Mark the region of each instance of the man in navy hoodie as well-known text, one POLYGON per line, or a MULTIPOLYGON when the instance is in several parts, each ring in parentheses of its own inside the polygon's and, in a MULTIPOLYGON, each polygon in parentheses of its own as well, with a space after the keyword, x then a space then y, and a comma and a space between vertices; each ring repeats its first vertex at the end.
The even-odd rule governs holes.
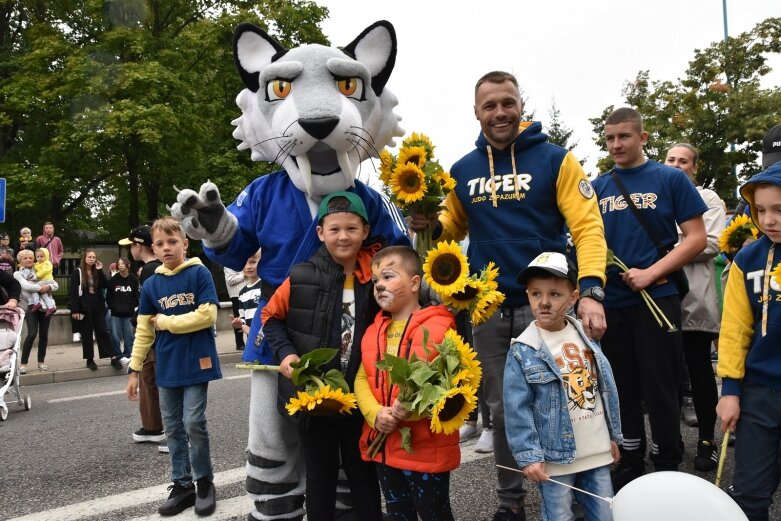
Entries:
MULTIPOLYGON (((577 159, 566 150, 548 142, 539 122, 521 122, 523 105, 516 77, 500 70, 484 74, 476 84, 474 110, 481 127, 475 149, 457 162, 450 171, 458 186, 446 196, 446 209, 439 217, 440 240, 461 240, 469 232, 470 243, 467 253, 472 269, 477 271, 493 260, 499 268, 499 288, 506 296, 504 307, 485 323, 474 327, 474 343, 484 371, 484 393, 492 415, 494 452, 497 465, 518 468, 505 437, 503 403, 503 373, 511 339, 521 334, 533 319, 524 287, 516 281, 517 275, 539 254, 545 251, 566 252, 565 225, 573 236, 579 266, 578 281, 581 298, 578 309, 586 333, 599 340, 606 328, 601 301, 604 295, 606 252, 603 227, 593 189, 577 159)), ((497 468, 499 505, 493 521, 524 520, 522 474, 497 468)), ((428 223, 429 216, 414 215, 411 226, 419 230, 428 223)))

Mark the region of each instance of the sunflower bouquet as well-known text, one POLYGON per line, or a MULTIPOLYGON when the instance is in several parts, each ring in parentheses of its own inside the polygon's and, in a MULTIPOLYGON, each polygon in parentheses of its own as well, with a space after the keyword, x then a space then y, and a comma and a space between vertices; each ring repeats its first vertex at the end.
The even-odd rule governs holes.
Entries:
MULTIPOLYGON (((419 213, 429 215, 436 214, 445 196, 456 187, 456 182, 442 167, 434 157, 434 146, 428 136, 414 132, 402 142, 398 155, 394 155, 386 148, 380 154, 380 178, 391 201, 397 205, 406 214, 419 213)), ((430 224, 426 229, 417 231, 416 247, 422 259, 432 246, 432 230, 430 224)))
MULTIPOLYGON (((645 289, 641 289, 639 293, 660 327, 664 325, 668 328, 668 332, 673 332, 677 331, 677 327, 671 323, 658 305, 648 293, 645 289)), ((615 255, 613 251, 609 249, 607 251, 607 266, 615 266, 623 272, 629 271, 629 267, 615 255)))
POLYGON ((477 274, 469 275, 470 269, 467 257, 463 255, 460 246, 455 242, 442 242, 428 252, 423 265, 424 279, 435 292, 440 296, 441 302, 456 312, 465 311, 469 313, 473 325, 481 324, 491 316, 504 301, 505 297, 498 289, 497 279, 499 271, 492 261, 477 274))
MULTIPOLYGON (((342 373, 337 369, 332 369, 326 372, 322 371, 321 366, 330 362, 340 350, 328 348, 321 348, 302 355, 299 361, 290 365, 294 369, 291 375, 292 382, 297 386, 303 386, 303 390, 297 392, 296 396, 292 397, 285 407, 289 415, 293 417, 298 411, 315 416, 325 416, 337 413, 345 414, 357 407, 357 403, 355 395, 351 393, 342 373)), ((254 370, 271 371, 280 371, 280 366, 249 363, 237 364, 237 368, 254 370)))
MULTIPOLYGON (((473 349, 454 330, 449 329, 440 343, 436 343, 429 349, 429 331, 423 328, 423 343, 427 358, 432 348, 437 354, 432 360, 422 359, 413 354, 409 359, 386 354, 376 365, 379 370, 386 371, 392 384, 400 389, 396 399, 416 418, 430 418, 430 430, 435 433, 451 434, 459 429, 477 405, 476 395, 482 374, 480 364, 473 349)), ((371 459, 380 451, 387 437, 386 433, 380 433, 372 442, 368 449, 368 454, 371 459)), ((409 427, 401 427, 399 431, 401 435, 401 445, 408 452, 413 453, 411 436, 409 427)))
POLYGON ((729 254, 733 254, 740 250, 747 239, 756 239, 760 233, 748 215, 739 215, 723 230, 719 238, 719 245, 720 251, 729 254))

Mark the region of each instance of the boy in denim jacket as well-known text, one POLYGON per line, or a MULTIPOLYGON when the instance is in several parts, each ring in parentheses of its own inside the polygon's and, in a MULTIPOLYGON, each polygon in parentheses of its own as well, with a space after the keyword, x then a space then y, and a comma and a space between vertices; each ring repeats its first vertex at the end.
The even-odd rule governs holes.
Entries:
MULTIPOLYGON (((505 427, 510 450, 526 478, 539 483, 542 500, 542 519, 554 521, 575 520, 571 508, 572 490, 548 480, 549 477, 599 496, 612 498, 613 492, 610 476, 610 465, 620 459, 618 446, 622 441, 618 395, 610 365, 598 345, 587 337, 580 322, 567 314, 579 297, 576 287, 577 270, 562 253, 545 252, 536 257, 518 277, 518 283, 526 285, 526 290, 535 319, 519 337, 513 340, 506 362, 504 378, 505 427)), ((604 521, 613 519, 609 503, 576 491, 577 499, 584 509, 587 520, 604 521)))

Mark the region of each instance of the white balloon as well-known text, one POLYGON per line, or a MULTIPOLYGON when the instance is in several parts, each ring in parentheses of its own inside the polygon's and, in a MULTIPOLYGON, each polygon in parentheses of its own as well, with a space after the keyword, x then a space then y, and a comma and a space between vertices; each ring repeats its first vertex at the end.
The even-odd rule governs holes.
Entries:
POLYGON ((617 493, 613 500, 612 509, 614 521, 744 521, 748 519, 737 504, 722 490, 710 482, 689 473, 664 471, 647 474, 630 482, 617 493))

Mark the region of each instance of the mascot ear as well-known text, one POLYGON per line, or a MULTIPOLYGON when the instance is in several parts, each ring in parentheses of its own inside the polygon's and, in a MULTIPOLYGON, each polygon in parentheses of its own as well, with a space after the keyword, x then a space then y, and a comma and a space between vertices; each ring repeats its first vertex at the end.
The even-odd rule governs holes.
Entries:
POLYGON ((397 42, 394 28, 389 21, 378 21, 367 28, 354 40, 344 48, 343 52, 367 66, 372 77, 372 88, 377 97, 381 95, 394 67, 397 49, 397 42))
POLYGON ((234 51, 234 63, 246 87, 253 92, 257 92, 259 85, 258 77, 260 72, 264 67, 283 56, 288 51, 283 46, 256 25, 248 23, 240 23, 234 31, 233 45, 234 51))

